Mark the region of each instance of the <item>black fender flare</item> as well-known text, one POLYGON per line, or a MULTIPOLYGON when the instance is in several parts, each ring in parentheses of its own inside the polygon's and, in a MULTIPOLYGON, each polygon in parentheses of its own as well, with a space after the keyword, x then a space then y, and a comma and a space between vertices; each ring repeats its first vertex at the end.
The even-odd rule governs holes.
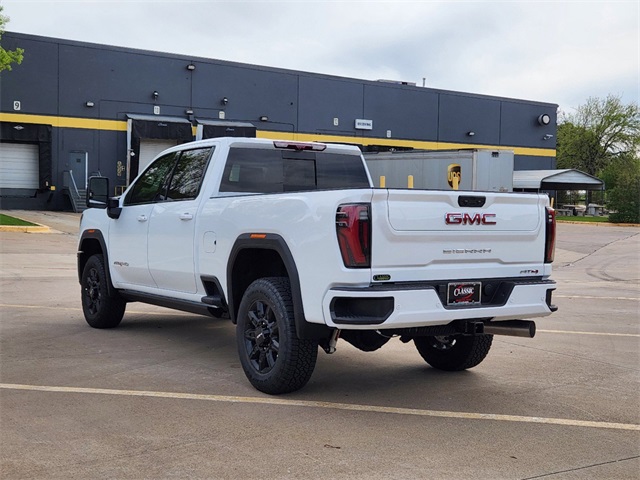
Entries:
POLYGON ((236 324, 236 313, 233 295, 233 269, 237 258, 240 252, 246 249, 260 249, 276 251, 282 260, 290 282, 297 336, 301 339, 317 339, 328 338, 331 330, 326 325, 309 323, 306 319, 303 306, 299 275, 294 258, 285 240, 280 235, 271 233, 263 234, 254 234, 246 233, 239 236, 232 247, 227 265, 227 295, 230 318, 236 324))
POLYGON ((82 262, 82 257, 88 253, 83 250, 83 245, 86 240, 96 240, 100 245, 101 254, 103 255, 109 295, 114 295, 115 289, 111 281, 107 246, 101 231, 96 229, 89 229, 82 232, 78 245, 77 259, 78 277, 80 283, 82 280, 83 268, 86 261, 82 262))

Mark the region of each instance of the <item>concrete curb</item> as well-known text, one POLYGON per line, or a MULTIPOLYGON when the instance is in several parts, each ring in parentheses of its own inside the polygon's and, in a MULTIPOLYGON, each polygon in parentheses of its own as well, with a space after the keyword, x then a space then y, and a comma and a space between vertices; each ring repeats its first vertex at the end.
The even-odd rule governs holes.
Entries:
POLYGON ((603 222, 585 222, 577 221, 561 220, 557 220, 558 223, 575 224, 584 225, 595 226, 614 227, 612 226, 621 227, 640 227, 640 224, 617 223, 603 222))
POLYGON ((0 226, 0 232, 11 232, 32 233, 52 233, 50 227, 42 225, 35 226, 0 226))
POLYGON ((0 232, 10 232, 33 233, 51 233, 52 229, 48 226, 36 223, 31 221, 26 220, 14 215, 10 215, 14 218, 27 222, 31 223, 35 223, 35 225, 29 226, 0 225, 0 232))

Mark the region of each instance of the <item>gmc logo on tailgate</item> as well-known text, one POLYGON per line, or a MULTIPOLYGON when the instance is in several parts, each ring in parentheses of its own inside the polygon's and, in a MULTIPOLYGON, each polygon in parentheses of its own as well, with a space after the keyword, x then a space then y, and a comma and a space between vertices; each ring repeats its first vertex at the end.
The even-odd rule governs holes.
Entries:
POLYGON ((445 223, 451 225, 495 225, 496 223, 495 219, 496 215, 491 213, 480 214, 479 212, 472 215, 468 213, 461 213, 457 212, 455 213, 449 213, 445 214, 445 223))

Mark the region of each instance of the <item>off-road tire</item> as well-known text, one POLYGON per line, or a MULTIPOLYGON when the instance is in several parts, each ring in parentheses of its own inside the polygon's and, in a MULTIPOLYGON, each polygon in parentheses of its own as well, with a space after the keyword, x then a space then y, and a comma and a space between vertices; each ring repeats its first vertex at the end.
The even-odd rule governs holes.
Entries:
POLYGON ((446 371, 462 371, 476 366, 482 362, 487 355, 491 347, 493 335, 481 335, 471 336, 453 335, 451 336, 425 337, 418 337, 414 338, 414 343, 418 351, 424 360, 434 368, 446 371))
POLYGON ((81 294, 82 306, 85 319, 90 326, 94 328, 104 329, 117 327, 120 323, 124 315, 126 304, 125 300, 116 293, 109 295, 108 280, 105 269, 103 256, 99 254, 91 256, 85 265, 82 276, 81 285, 81 294))
POLYGON ((279 394, 293 392, 303 387, 309 381, 314 369, 318 352, 318 342, 314 340, 302 340, 297 337, 294 318, 292 297, 289 279, 285 277, 270 277, 256 280, 246 289, 239 307, 237 318, 237 344, 240 361, 247 378, 256 389, 268 394, 279 394))

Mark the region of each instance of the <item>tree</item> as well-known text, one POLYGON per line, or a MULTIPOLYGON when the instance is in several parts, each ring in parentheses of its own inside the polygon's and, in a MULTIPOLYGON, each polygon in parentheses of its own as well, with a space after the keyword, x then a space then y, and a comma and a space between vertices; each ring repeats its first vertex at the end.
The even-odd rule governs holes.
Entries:
POLYGON ((610 222, 623 223, 640 223, 640 160, 636 157, 626 159, 620 168, 615 169, 613 186, 609 192, 609 197, 608 206, 612 211, 609 217, 610 222))
MULTIPOLYGON (((606 99, 589 98, 586 104, 579 107, 573 115, 562 114, 560 123, 558 127, 557 162, 559 168, 574 168, 604 179, 607 190, 609 209, 616 212, 609 219, 618 222, 636 222, 640 216, 638 201, 640 197, 640 160, 638 156, 640 149, 640 110, 635 102, 625 106, 619 97, 610 94, 606 99)), ((591 202, 591 192, 588 192, 587 203, 591 202)))
POLYGON ((595 133, 582 126, 576 125, 568 121, 565 121, 558 126, 557 135, 558 135, 557 146, 557 164, 559 168, 572 168, 587 172, 592 175, 596 175, 606 164, 606 156, 602 155, 599 141, 595 133))
POLYGON ((563 114, 558 129, 557 159, 559 168, 576 168, 596 176, 613 161, 621 155, 635 154, 640 146, 640 111, 637 104, 624 105, 618 96, 610 95, 605 99, 590 97, 585 105, 578 107, 575 114, 571 115, 563 114))
POLYGON ((621 179, 625 176, 632 176, 636 172, 640 173, 640 158, 637 156, 629 153, 618 156, 609 163, 600 173, 599 178, 603 180, 608 191, 612 190, 618 186, 621 179))
MULTIPOLYGON (((16 48, 15 50, 5 50, 0 44, 0 72, 12 69, 11 64, 13 63, 20 64, 23 59, 24 50, 20 48, 16 48)), ((5 30, 4 27, 9 21, 9 17, 2 14, 3 6, 0 5, 0 40, 5 30)))

